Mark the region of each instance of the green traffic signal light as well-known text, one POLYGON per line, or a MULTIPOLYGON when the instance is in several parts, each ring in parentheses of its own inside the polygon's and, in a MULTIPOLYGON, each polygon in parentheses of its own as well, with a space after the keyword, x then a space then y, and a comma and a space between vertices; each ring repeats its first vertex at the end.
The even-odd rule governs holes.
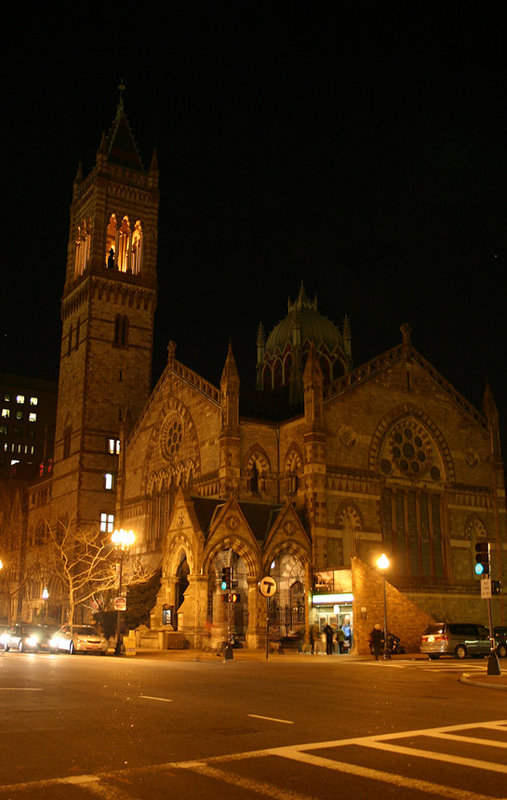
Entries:
POLYGON ((490 555, 490 544, 486 541, 483 541, 475 543, 476 559, 475 571, 477 575, 489 575, 490 567, 489 561, 490 555))

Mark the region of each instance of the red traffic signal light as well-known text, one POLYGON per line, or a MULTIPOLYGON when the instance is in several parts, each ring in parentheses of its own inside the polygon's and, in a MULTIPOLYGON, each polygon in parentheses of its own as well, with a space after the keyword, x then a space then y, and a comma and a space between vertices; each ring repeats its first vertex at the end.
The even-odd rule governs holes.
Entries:
POLYGON ((490 542, 482 541, 475 544, 476 558, 475 572, 479 575, 489 575, 490 567, 489 561, 490 555, 490 542))

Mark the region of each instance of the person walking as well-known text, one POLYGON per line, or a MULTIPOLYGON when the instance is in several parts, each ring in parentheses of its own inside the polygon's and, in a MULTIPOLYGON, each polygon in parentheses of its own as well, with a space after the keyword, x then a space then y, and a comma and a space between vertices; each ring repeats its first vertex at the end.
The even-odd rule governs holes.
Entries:
POLYGON ((320 637, 320 631, 319 626, 315 621, 310 628, 310 637, 311 651, 312 655, 318 654, 318 641, 320 637))
POLYGON ((373 653, 376 661, 382 653, 384 640, 383 633, 380 624, 376 623, 374 627, 370 634, 371 641, 373 648, 373 653))

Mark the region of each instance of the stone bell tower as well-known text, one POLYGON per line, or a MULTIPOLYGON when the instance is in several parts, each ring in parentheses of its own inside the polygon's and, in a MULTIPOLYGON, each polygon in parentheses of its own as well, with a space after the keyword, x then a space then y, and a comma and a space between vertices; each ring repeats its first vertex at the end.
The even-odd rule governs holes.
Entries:
POLYGON ((61 309, 62 329, 55 448, 52 514, 54 519, 70 519, 80 526, 99 524, 108 531, 114 527, 115 491, 121 426, 126 414, 135 420, 150 394, 154 319, 157 297, 158 168, 155 151, 148 171, 144 168, 125 111, 123 97, 124 86, 120 86, 120 98, 111 131, 102 137, 94 168, 85 178, 80 165, 73 185, 66 273, 61 309))

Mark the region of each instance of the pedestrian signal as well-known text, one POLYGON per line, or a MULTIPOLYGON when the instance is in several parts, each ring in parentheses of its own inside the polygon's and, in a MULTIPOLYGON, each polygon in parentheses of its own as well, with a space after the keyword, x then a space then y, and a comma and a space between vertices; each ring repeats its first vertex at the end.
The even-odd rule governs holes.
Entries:
POLYGON ((240 600, 240 594, 236 592, 234 592, 230 595, 230 599, 232 603, 238 603, 240 600))

